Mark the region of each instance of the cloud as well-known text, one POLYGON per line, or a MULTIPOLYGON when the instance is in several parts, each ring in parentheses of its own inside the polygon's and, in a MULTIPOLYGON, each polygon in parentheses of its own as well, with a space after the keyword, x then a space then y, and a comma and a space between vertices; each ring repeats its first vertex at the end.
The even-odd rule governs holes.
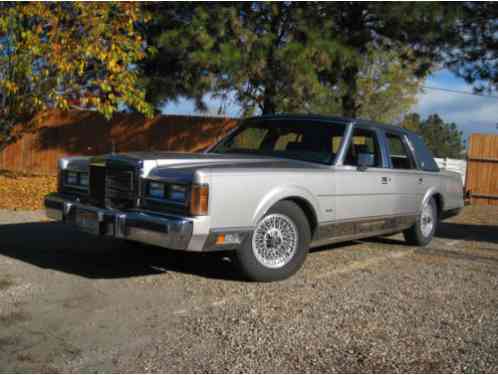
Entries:
MULTIPOLYGON (((471 133, 491 133, 498 134, 498 99, 494 98, 489 98, 428 89, 424 89, 424 91, 418 95, 418 102, 412 109, 413 112, 417 112, 424 118, 431 114, 437 113, 447 122, 454 122, 463 133, 466 139, 471 133)), ((425 84, 428 86, 450 88, 453 90, 472 92, 472 87, 457 80, 449 83, 446 77, 444 86, 433 77, 425 84)))

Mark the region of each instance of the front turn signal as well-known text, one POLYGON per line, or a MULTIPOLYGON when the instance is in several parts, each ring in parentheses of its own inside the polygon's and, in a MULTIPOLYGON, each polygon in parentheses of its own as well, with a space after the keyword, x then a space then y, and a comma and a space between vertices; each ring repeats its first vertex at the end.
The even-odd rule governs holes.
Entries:
POLYGON ((208 214, 209 188, 207 184, 194 184, 192 186, 190 200, 190 213, 195 216, 204 216, 208 214))

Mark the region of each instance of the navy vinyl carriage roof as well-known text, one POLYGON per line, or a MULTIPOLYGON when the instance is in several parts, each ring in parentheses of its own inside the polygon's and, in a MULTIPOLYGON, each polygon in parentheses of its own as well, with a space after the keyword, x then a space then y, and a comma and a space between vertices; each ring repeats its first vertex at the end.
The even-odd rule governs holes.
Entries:
POLYGON ((256 120, 260 119, 277 120, 313 120, 323 122, 337 123, 344 124, 348 124, 352 122, 359 125, 365 125, 377 127, 388 131, 392 131, 400 133, 411 134, 416 134, 401 127, 397 126, 379 123, 373 121, 357 118, 351 118, 339 116, 328 116, 316 114, 291 114, 284 113, 280 114, 273 114, 250 117, 245 120, 256 120))

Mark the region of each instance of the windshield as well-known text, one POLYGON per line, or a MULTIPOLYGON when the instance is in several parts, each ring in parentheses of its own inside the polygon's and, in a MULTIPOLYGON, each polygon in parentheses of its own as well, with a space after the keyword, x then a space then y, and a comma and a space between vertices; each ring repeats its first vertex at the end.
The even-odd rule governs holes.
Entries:
POLYGON ((316 121, 295 119, 297 120, 253 120, 245 122, 233 133, 213 148, 211 152, 220 154, 235 153, 271 156, 328 164, 333 162, 340 147, 345 129, 345 125, 318 122, 316 121))

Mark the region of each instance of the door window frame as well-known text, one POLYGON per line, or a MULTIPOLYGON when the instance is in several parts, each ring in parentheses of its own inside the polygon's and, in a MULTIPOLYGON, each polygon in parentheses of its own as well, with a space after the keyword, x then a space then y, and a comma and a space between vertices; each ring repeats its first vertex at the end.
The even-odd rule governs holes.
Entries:
POLYGON ((403 171, 407 172, 412 171, 419 171, 420 167, 419 167, 417 159, 415 156, 413 146, 409 142, 407 135, 401 132, 393 131, 389 130, 385 130, 381 133, 383 133, 383 138, 385 150, 387 155, 386 154, 388 164, 388 168, 392 169, 394 171, 403 171), (398 169, 394 168, 391 158, 391 152, 388 139, 388 135, 396 136, 400 139, 411 162, 414 167, 409 169, 398 169))
POLYGON ((372 167, 367 168, 366 170, 361 172, 362 173, 368 172, 369 170, 388 169, 390 168, 390 160, 389 155, 386 154, 386 146, 383 132, 379 128, 375 126, 371 126, 363 124, 352 124, 351 130, 346 132, 347 139, 344 139, 343 146, 343 150, 341 150, 340 157, 336 161, 335 166, 339 166, 348 169, 357 169, 357 166, 345 165, 344 162, 345 159, 353 140, 355 130, 358 129, 369 131, 376 137, 376 141, 380 156, 380 162, 378 166, 372 167))

